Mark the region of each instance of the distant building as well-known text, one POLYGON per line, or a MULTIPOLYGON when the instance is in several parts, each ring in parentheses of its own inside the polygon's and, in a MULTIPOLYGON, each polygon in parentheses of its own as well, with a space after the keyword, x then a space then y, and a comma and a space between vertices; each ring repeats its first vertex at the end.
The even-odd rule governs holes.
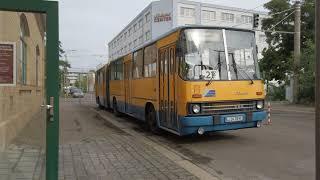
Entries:
MULTIPOLYGON (((112 60, 124 55, 130 52, 136 48, 154 39, 179 26, 196 25, 212 26, 233 27, 248 29, 253 29, 253 14, 258 13, 260 16, 260 20, 268 15, 264 12, 263 12, 223 6, 212 4, 181 0, 161 0, 153 2, 149 5, 137 16, 108 44, 109 48, 109 59, 112 60)), ((259 58, 261 58, 261 51, 267 46, 265 33, 257 31, 256 38, 259 51, 259 58)), ((261 22, 259 29, 261 29, 261 22)))

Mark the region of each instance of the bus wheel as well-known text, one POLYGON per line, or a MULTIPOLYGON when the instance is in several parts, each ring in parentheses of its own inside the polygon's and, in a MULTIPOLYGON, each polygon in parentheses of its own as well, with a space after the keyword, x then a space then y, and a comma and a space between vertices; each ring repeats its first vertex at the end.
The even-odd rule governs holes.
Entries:
POLYGON ((147 115, 147 119, 146 117, 148 128, 152 133, 156 134, 160 134, 160 130, 161 130, 158 125, 157 123, 156 114, 156 113, 153 107, 150 107, 148 112, 147 115))
POLYGON ((113 102, 113 113, 116 114, 114 115, 119 117, 120 115, 120 113, 119 113, 116 99, 114 99, 113 102))

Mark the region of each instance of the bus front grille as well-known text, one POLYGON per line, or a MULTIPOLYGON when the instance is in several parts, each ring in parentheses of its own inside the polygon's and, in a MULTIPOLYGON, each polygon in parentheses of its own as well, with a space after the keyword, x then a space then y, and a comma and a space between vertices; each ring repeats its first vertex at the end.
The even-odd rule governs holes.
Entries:
POLYGON ((256 102, 254 101, 241 101, 239 102, 224 102, 210 103, 206 103, 202 104, 202 114, 218 114, 229 113, 246 112, 255 111, 256 109, 256 102))

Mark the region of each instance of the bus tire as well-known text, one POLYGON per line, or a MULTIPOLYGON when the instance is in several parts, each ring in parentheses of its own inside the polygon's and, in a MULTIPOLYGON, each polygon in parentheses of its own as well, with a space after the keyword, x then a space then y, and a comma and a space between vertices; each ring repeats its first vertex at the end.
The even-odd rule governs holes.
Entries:
POLYGON ((147 125, 149 130, 153 133, 159 135, 161 131, 161 130, 158 125, 157 121, 156 114, 155 110, 153 106, 150 106, 148 109, 148 111, 146 117, 147 125))
POLYGON ((115 116, 119 117, 120 116, 120 112, 118 110, 117 102, 115 98, 113 100, 113 112, 115 116))

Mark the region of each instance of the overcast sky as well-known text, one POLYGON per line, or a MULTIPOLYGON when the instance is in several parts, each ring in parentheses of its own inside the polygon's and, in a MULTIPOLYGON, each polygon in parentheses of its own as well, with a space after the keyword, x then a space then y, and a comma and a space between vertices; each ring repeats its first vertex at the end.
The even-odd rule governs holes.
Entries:
MULTIPOLYGON (((97 65, 106 61, 108 52, 106 44, 116 35, 142 10, 153 0, 59 0, 60 12, 60 40, 69 57, 68 58, 73 68, 82 69, 95 68, 97 65), (99 56, 103 54, 103 58, 99 56)), ((252 9, 258 6, 257 10, 263 10, 262 5, 270 0, 193 0, 198 1, 247 9, 252 9)))

